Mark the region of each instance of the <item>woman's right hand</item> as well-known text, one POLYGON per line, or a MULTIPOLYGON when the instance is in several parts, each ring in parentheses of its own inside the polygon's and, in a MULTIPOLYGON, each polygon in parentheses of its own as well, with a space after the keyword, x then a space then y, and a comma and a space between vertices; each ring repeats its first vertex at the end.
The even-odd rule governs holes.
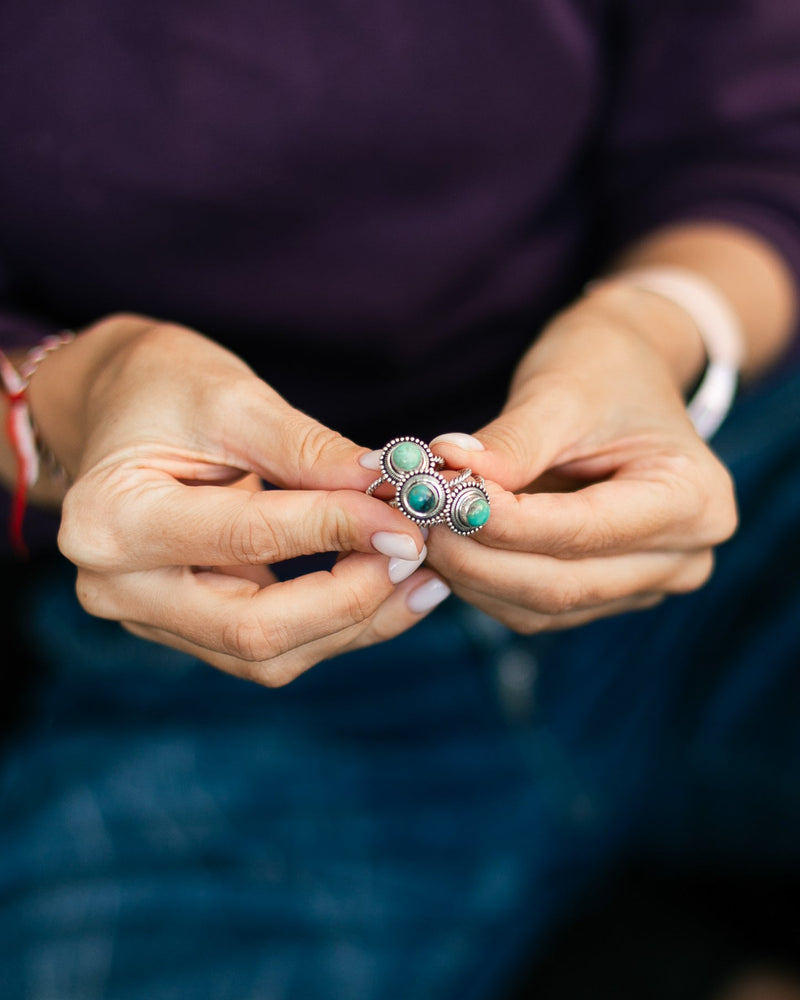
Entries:
POLYGON ((122 622, 131 632, 190 653, 226 671, 269 685, 283 685, 320 660, 392 637, 408 628, 449 592, 431 570, 414 570, 426 553, 419 530, 395 510, 363 493, 372 475, 357 463, 366 450, 293 408, 234 355, 191 329, 125 314, 101 321, 47 359, 30 382, 29 399, 43 438, 75 480, 64 500, 59 546, 78 568, 77 591, 82 605, 93 614, 122 622), (331 551, 342 553, 332 570, 278 582, 268 565, 299 555, 331 551), (263 491, 261 477, 281 489, 263 491))

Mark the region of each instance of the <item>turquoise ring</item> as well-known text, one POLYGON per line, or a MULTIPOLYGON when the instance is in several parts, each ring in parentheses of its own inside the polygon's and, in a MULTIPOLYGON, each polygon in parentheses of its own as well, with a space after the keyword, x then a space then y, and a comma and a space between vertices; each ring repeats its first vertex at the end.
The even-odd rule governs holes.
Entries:
POLYGON ((490 500, 482 477, 467 478, 454 486, 451 483, 451 501, 446 514, 446 519, 450 530, 460 535, 470 535, 480 530, 490 518, 490 500))
POLYGON ((429 445, 417 437, 399 437, 391 440, 383 449, 379 460, 381 471, 386 480, 395 483, 400 483, 410 475, 426 472, 444 464, 444 460, 440 457, 434 455, 429 445))
POLYGON ((450 502, 450 494, 447 481, 441 473, 434 471, 412 473, 397 485, 395 498, 390 504, 396 507, 407 517, 420 526, 428 526, 444 522, 449 512, 450 502))
POLYGON ((489 519, 490 501, 482 476, 473 476, 470 469, 463 469, 450 481, 437 469, 445 463, 441 457, 434 455, 429 445, 419 438, 407 436, 392 439, 381 451, 379 462, 381 474, 365 491, 370 496, 382 485, 387 484, 394 486, 395 496, 388 502, 419 526, 430 526, 446 522, 451 531, 460 535, 471 535, 481 529, 489 519))

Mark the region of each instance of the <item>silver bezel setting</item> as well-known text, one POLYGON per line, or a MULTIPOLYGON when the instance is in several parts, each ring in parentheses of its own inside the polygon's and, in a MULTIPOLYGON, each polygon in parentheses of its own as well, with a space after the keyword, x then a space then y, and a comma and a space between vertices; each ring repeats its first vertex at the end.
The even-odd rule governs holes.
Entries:
POLYGON ((409 476, 435 469, 439 465, 443 464, 443 458, 435 456, 427 443, 414 436, 405 436, 392 439, 383 449, 379 461, 382 474, 386 480, 398 484, 409 476), (402 470, 395 467, 391 461, 391 452, 397 445, 411 443, 419 447, 422 453, 422 460, 417 468, 410 470, 402 470))
POLYGON ((392 504, 398 508, 405 516, 420 526, 439 524, 447 520, 451 502, 451 496, 448 483, 444 476, 437 472, 428 470, 409 474, 402 482, 397 485, 396 497, 392 504), (416 512, 408 503, 407 497, 410 490, 420 483, 429 486, 437 496, 437 507, 429 513, 416 512))
POLYGON ((461 511, 468 500, 468 494, 478 494, 491 507, 491 502, 485 487, 485 480, 481 477, 459 478, 450 484, 451 496, 446 518, 450 530, 459 535, 468 536, 480 531, 485 525, 471 526, 461 515, 461 511))
POLYGON ((471 468, 463 468, 450 480, 436 470, 445 464, 442 457, 434 454, 426 442, 414 436, 402 436, 391 439, 384 447, 379 455, 380 476, 367 487, 366 494, 372 496, 383 485, 394 487, 395 496, 387 502, 420 527, 435 525, 446 522, 451 531, 462 536, 469 536, 480 530, 485 525, 471 526, 461 513, 470 495, 479 495, 490 507, 491 503, 482 475, 473 476, 471 468), (420 449, 421 457, 417 467, 411 470, 400 469, 391 462, 392 451, 399 445, 412 443, 420 449), (431 488, 436 498, 436 506, 428 513, 415 511, 408 502, 408 493, 421 482, 431 488))

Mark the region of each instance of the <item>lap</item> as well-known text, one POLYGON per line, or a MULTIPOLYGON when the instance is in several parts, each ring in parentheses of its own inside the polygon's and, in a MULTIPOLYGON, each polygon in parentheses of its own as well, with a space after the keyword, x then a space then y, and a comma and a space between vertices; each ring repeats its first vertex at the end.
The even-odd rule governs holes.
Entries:
MULTIPOLYGON (((521 742, 494 700, 492 673, 456 611, 439 616, 394 644, 320 666, 296 684, 276 692, 255 688, 166 650, 140 643, 112 625, 83 617, 62 574, 39 585, 32 610, 39 654, 52 662, 30 718, 7 747, 0 785, 0 898, 0 979, 8 996, 89 1000, 94 997, 209 1000, 403 997, 434 998, 462 995, 475 958, 493 940, 503 941, 509 916, 525 907, 528 887, 539 884, 541 866, 560 881, 543 887, 540 912, 550 911, 582 885, 593 848, 571 815, 577 790, 537 782, 536 769, 549 767, 545 753, 530 756, 530 735, 521 742)), ((487 972, 488 989, 502 970, 487 972)))

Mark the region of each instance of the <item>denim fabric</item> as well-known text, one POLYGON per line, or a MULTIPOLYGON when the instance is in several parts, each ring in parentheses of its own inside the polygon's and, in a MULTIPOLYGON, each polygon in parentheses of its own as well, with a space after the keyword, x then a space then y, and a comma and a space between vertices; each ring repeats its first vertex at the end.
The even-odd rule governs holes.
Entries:
POLYGON ((714 443, 736 475, 744 522, 736 539, 721 549, 714 581, 696 595, 671 600, 657 610, 601 622, 573 632, 522 639, 453 600, 410 633, 384 646, 322 664, 284 690, 259 689, 84 615, 74 599, 69 569, 54 573, 31 594, 23 627, 47 668, 28 723, 6 744, 0 779, 0 996, 18 1000, 488 1000, 565 909, 623 854, 634 851, 680 863, 723 859, 735 865, 800 864, 800 574, 800 378, 742 400, 714 443))

